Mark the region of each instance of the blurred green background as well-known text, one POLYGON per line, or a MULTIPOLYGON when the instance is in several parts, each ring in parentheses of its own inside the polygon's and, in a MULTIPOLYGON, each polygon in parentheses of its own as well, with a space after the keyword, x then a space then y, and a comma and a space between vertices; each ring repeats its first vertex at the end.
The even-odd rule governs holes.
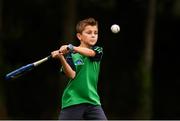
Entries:
POLYGON ((178 42, 179 38, 180 4, 180 0, 0 0, 0 73, 1 77, 0 82, 0 119, 57 119, 59 114, 61 101, 62 92, 66 84, 65 77, 59 71, 60 66, 56 60, 49 61, 41 65, 30 72, 14 80, 4 80, 5 74, 22 66, 40 59, 50 54, 50 52, 59 48, 62 44, 73 43, 74 45, 78 44, 75 34, 75 25, 80 20, 89 17, 93 17, 99 21, 99 39, 98 44, 104 48, 104 54, 101 66, 101 71, 99 81, 99 92, 102 104, 108 119, 171 119, 180 119, 180 101, 179 90, 180 82, 179 71, 180 63, 178 42), (110 30, 111 24, 119 24, 121 28, 120 34, 113 34, 110 30))

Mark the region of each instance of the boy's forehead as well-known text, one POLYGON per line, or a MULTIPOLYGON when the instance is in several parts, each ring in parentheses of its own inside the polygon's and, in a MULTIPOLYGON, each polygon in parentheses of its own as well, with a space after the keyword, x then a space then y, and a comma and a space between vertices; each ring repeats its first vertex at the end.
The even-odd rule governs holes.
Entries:
POLYGON ((88 30, 97 30, 99 28, 95 25, 91 26, 93 25, 87 25, 86 27, 85 25, 84 31, 85 29, 88 30))

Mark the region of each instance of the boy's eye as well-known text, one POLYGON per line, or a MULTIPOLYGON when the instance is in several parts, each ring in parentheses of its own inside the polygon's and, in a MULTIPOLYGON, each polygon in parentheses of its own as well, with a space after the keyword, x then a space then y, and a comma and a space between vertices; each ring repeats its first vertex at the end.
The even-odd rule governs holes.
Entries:
POLYGON ((93 34, 91 33, 98 34, 98 32, 96 32, 88 31, 85 33, 89 34, 93 34))
POLYGON ((93 34, 98 34, 98 32, 96 32, 93 34))
POLYGON ((89 34, 93 33, 90 31, 85 32, 88 34, 89 34))

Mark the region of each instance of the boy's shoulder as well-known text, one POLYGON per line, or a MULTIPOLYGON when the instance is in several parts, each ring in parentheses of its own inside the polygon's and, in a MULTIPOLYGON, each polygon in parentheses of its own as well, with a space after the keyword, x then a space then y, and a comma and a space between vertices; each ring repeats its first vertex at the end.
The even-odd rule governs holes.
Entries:
POLYGON ((100 53, 104 52, 103 51, 103 47, 97 46, 93 46, 92 48, 95 52, 100 53))

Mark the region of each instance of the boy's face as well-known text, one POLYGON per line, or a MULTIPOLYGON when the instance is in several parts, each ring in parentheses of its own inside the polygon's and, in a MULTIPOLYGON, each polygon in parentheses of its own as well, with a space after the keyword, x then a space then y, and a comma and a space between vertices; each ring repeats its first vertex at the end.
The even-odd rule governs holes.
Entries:
POLYGON ((82 44, 88 47, 90 47, 96 44, 98 37, 98 30, 97 26, 95 26, 87 25, 82 32, 83 33, 78 33, 77 36, 81 43, 82 44))

